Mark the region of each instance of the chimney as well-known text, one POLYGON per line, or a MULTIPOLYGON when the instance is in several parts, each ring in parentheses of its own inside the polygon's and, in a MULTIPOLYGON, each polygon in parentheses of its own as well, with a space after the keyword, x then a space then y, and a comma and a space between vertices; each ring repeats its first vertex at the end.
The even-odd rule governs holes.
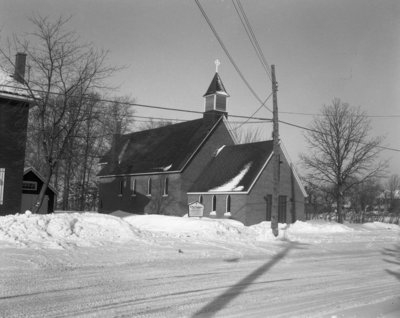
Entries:
POLYGON ((16 54, 15 65, 14 79, 20 83, 24 84, 25 82, 25 76, 26 56, 28 56, 24 53, 19 52, 16 54))

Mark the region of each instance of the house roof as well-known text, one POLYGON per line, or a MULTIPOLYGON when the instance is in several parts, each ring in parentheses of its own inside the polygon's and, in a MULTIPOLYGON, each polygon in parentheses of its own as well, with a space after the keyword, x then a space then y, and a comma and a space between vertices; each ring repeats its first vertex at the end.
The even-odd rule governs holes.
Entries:
POLYGON ((218 121, 207 120, 203 118, 148 130, 131 133, 119 137, 115 148, 110 150, 100 161, 100 164, 105 164, 97 176, 126 175, 180 171, 184 168, 186 164, 197 150, 207 138, 209 133, 223 120, 221 116, 218 121))
POLYGON ((3 97, 16 100, 27 101, 32 101, 32 98, 27 88, 24 84, 20 83, 14 79, 12 75, 9 74, 3 70, 0 69, 0 97, 3 97))
POLYGON ((215 156, 206 167, 200 177, 196 181, 188 193, 207 192, 248 192, 270 157, 273 149, 273 141, 265 141, 252 143, 227 146, 221 148, 216 152, 215 156))
POLYGON ((212 80, 208 89, 204 95, 202 96, 204 97, 209 95, 216 94, 216 93, 224 95, 229 96, 229 95, 226 91, 221 79, 218 73, 215 73, 215 74, 212 80))
MULTIPOLYGON (((43 183, 45 182, 44 178, 35 168, 31 167, 26 167, 25 166, 23 175, 25 176, 26 175, 30 172, 31 172, 37 176, 43 183)), ((57 195, 58 193, 58 191, 51 185, 53 184, 49 184, 48 187, 51 191, 57 195)))

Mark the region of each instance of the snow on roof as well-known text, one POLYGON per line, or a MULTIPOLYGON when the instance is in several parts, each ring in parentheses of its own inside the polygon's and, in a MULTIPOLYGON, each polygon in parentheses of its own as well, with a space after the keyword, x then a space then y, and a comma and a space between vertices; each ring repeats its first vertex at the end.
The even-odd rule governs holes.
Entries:
POLYGON ((27 101, 32 100, 31 96, 26 86, 23 84, 17 81, 9 74, 3 70, 0 69, 0 96, 9 98, 14 99, 27 101))
POLYGON ((214 157, 218 156, 218 155, 220 152, 226 145, 223 145, 217 149, 214 154, 214 157))
POLYGON ((230 189, 225 191, 245 192, 249 191, 268 162, 272 152, 272 141, 260 142, 235 145, 229 145, 219 150, 218 156, 214 156, 204 169, 189 191, 189 193, 204 193, 210 191, 222 191, 223 188, 230 189), (240 179, 233 187, 232 185, 240 178, 240 179))
POLYGON ((240 171, 238 175, 237 175, 226 183, 218 187, 208 190, 211 191, 239 191, 243 190, 244 186, 239 186, 239 184, 248 172, 253 162, 249 162, 251 163, 246 164, 244 168, 240 171))

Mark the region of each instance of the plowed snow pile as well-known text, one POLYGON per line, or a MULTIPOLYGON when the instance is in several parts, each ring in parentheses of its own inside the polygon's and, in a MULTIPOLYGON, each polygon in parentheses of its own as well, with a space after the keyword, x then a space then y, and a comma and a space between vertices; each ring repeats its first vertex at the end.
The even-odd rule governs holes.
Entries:
POLYGON ((114 243, 123 243, 131 241, 153 243, 161 242, 165 243, 167 239, 189 242, 206 242, 224 244, 248 244, 280 240, 289 240, 301 242, 341 241, 365 239, 365 235, 371 235, 375 231, 379 231, 380 238, 385 238, 381 231, 399 231, 399 225, 376 223, 369 223, 362 225, 349 224, 345 225, 332 222, 318 221, 298 221, 293 224, 279 224, 280 232, 276 239, 271 233, 270 222, 264 222, 251 226, 245 226, 238 221, 230 220, 203 218, 192 218, 157 215, 130 215, 122 218, 116 216, 93 213, 64 213, 43 215, 33 214, 28 211, 24 214, 11 215, 0 217, 0 242, 24 247, 47 248, 66 248, 78 246, 96 246, 114 243))
POLYGON ((113 216, 92 213, 50 214, 46 215, 32 214, 28 211, 24 214, 11 215, 0 217, 0 241, 4 241, 22 246, 31 247, 37 247, 62 248, 70 246, 97 246, 109 242, 124 242, 139 238, 139 232, 122 219, 113 216))

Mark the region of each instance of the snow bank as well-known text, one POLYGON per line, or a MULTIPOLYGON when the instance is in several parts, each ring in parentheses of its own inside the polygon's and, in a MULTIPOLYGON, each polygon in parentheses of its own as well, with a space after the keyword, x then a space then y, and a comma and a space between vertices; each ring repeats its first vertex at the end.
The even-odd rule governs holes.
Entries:
POLYGON ((123 219, 138 230, 144 230, 153 233, 153 236, 162 236, 184 238, 195 238, 209 240, 233 240, 254 239, 254 236, 249 228, 243 225, 243 223, 233 220, 226 219, 196 218, 187 218, 171 216, 157 215, 132 215, 123 219))
POLYGON ((140 233, 122 219, 108 215, 93 213, 66 213, 42 215, 36 214, 31 214, 28 210, 25 214, 9 215, 0 218, 0 241, 4 241, 22 246, 35 247, 63 248, 70 246, 97 246, 107 242, 124 242, 140 238, 140 233))
POLYGON ((331 233, 338 233, 351 232, 355 230, 345 225, 334 222, 330 222, 318 220, 306 221, 308 222, 297 221, 290 226, 290 232, 298 234, 299 233, 318 233, 322 234, 331 233))
POLYGON ((61 213, 45 215, 31 214, 28 210, 25 214, 4 216, 0 218, 0 242, 27 247, 64 248, 79 246, 96 246, 114 243, 123 243, 133 241, 135 245, 140 242, 148 244, 159 244, 164 246, 170 242, 204 243, 210 246, 217 242, 221 245, 237 244, 249 246, 255 245, 259 242, 272 242, 282 240, 317 243, 325 241, 334 242, 350 240, 370 240, 373 235, 377 239, 384 239, 384 232, 400 231, 400 226, 375 222, 362 225, 358 224, 350 224, 346 225, 318 220, 304 222, 298 221, 293 224, 279 224, 279 236, 276 238, 271 234, 271 222, 264 222, 251 226, 245 226, 240 222, 227 219, 193 218, 158 215, 130 215, 120 211, 115 216, 95 213, 61 213))
POLYGON ((370 223, 366 223, 361 226, 364 228, 370 230, 384 229, 389 230, 399 230, 399 226, 395 224, 391 224, 379 222, 374 222, 370 223))

